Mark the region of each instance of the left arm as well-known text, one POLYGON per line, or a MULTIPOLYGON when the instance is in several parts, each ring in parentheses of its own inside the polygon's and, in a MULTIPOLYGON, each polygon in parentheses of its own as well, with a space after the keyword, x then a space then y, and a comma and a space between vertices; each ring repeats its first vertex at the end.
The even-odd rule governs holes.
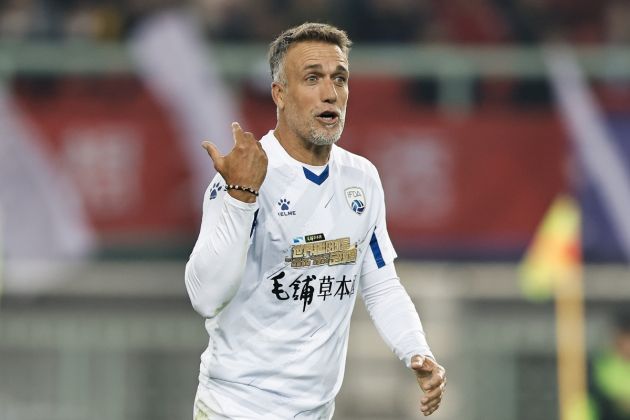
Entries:
POLYGON ((420 401, 420 409, 426 417, 439 408, 446 384, 446 374, 443 367, 436 362, 427 342, 420 318, 407 292, 400 282, 393 264, 391 263, 361 277, 360 285, 361 295, 366 308, 380 335, 391 350, 410 368, 415 372, 418 383, 425 395, 420 401))
POLYGON ((437 363, 428 346, 420 319, 410 297, 400 282, 394 266, 395 252, 386 228, 385 205, 382 187, 376 168, 373 168, 373 174, 376 185, 373 191, 376 212, 375 225, 369 245, 372 255, 367 255, 364 259, 360 281, 360 291, 367 310, 380 335, 395 354, 410 368, 415 372, 418 383, 425 394, 421 401, 421 411, 426 416, 437 410, 441 401, 446 381, 444 368, 437 363))
POLYGON ((411 368, 411 360, 414 355, 428 356, 434 358, 427 343, 420 319, 410 298, 400 282, 392 262, 361 277, 360 286, 361 295, 367 310, 378 332, 388 346, 407 367, 411 368))
POLYGON ((367 310, 377 330, 390 349, 410 368, 415 372, 418 383, 425 395, 421 400, 421 410, 425 416, 429 415, 439 408, 446 382, 444 368, 437 363, 427 343, 420 319, 410 298, 397 276, 392 262, 361 277, 361 295, 367 310))

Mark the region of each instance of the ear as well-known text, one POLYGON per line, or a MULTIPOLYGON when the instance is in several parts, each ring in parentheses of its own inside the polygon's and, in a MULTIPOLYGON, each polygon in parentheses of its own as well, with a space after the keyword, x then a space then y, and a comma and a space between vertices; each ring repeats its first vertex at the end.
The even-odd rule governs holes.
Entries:
POLYGON ((284 109, 284 102, 285 86, 278 82, 272 82, 271 89, 271 93, 273 100, 279 110, 284 109))

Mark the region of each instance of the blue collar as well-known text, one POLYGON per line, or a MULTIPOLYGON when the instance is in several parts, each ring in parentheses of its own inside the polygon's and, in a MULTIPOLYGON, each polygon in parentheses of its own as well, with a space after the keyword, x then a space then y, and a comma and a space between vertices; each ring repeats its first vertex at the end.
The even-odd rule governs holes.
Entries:
POLYGON ((326 165, 326 168, 318 175, 311 171, 305 167, 303 167, 304 174, 307 179, 314 183, 318 185, 320 185, 328 178, 329 174, 329 165, 326 165))

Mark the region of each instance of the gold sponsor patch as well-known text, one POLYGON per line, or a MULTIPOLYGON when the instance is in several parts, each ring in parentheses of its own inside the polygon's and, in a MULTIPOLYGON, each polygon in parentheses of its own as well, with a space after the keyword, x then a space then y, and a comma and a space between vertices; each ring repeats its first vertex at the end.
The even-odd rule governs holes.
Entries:
POLYGON ((337 239, 311 242, 303 244, 296 244, 291 247, 291 256, 286 258, 286 261, 291 263, 291 267, 306 267, 324 265, 334 266, 335 265, 356 263, 357 253, 356 244, 351 244, 349 236, 337 239))

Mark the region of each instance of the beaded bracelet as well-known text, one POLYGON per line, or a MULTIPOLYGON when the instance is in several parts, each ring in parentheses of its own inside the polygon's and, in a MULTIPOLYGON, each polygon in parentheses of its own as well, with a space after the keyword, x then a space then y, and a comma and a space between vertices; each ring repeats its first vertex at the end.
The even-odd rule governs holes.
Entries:
POLYGON ((259 192, 256 190, 250 187, 248 187, 237 185, 228 184, 225 189, 228 190, 238 190, 248 192, 254 195, 255 196, 259 196, 259 192))

